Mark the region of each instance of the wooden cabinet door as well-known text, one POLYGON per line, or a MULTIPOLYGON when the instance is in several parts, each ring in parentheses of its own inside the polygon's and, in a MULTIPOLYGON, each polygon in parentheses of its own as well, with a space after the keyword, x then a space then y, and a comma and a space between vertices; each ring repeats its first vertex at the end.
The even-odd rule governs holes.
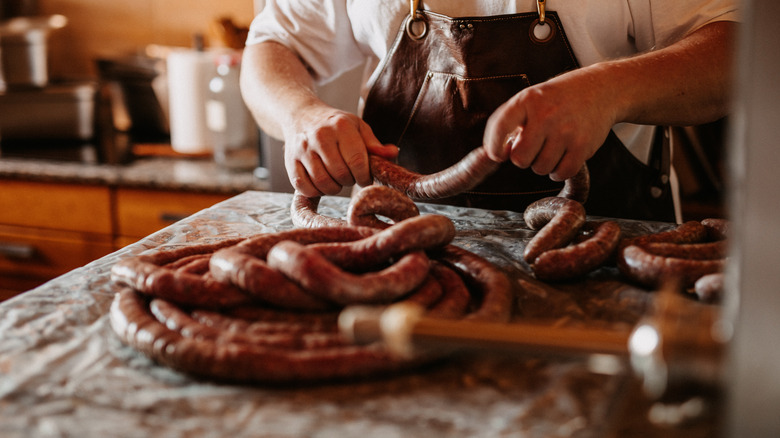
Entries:
POLYGON ((110 189, 105 186, 8 180, 0 180, 0 224, 13 225, 36 228, 111 234, 112 230, 110 189))
POLYGON ((116 204, 118 236, 117 246, 124 246, 202 210, 227 199, 233 195, 221 194, 211 194, 139 189, 118 188, 116 196, 116 204))

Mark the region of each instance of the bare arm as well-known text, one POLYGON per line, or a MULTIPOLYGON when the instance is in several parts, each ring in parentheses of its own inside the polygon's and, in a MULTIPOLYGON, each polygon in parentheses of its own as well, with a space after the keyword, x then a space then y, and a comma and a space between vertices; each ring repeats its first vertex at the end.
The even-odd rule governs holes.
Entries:
POLYGON ((367 155, 368 151, 390 157, 397 153, 397 149, 385 147, 376 139, 368 125, 355 115, 332 107, 317 97, 311 75, 297 55, 281 44, 268 42, 246 47, 242 63, 241 86, 243 97, 261 128, 270 135, 285 140, 285 166, 293 187, 305 195, 310 197, 338 193, 343 187, 355 184, 367 185, 371 183, 367 155))
POLYGON ((552 179, 562 180, 573 176, 585 161, 593 155, 603 142, 613 125, 622 122, 656 125, 693 125, 715 120, 727 114, 731 79, 733 40, 736 24, 727 22, 717 22, 705 26, 669 47, 628 58, 594 64, 562 75, 522 91, 501 106, 490 118, 486 128, 484 142, 490 156, 497 161, 511 160, 518 167, 531 169, 540 175, 549 174, 552 179))

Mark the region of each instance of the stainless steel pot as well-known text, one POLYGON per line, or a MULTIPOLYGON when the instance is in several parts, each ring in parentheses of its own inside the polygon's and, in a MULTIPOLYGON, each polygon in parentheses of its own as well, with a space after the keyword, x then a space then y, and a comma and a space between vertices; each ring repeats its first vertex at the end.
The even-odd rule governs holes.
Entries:
POLYGON ((16 88, 36 88, 45 87, 48 83, 48 41, 49 33, 53 30, 63 28, 67 23, 67 18, 61 15, 52 15, 48 16, 29 16, 13 18, 0 23, 0 91, 16 88))

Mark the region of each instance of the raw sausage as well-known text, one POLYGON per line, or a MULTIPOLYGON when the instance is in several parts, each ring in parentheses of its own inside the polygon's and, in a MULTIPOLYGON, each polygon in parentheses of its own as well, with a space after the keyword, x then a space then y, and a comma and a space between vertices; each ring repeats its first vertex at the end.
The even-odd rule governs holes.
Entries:
POLYGON ((415 200, 429 200, 450 197, 471 189, 482 182, 499 168, 500 164, 490 159, 483 147, 478 147, 452 166, 439 172, 429 175, 423 175, 410 171, 379 156, 369 155, 369 162, 371 174, 377 183, 392 187, 415 200))
POLYGON ((329 260, 342 268, 353 269, 367 269, 384 263, 395 255, 401 254, 411 251, 431 249, 444 246, 452 241, 455 235, 455 229, 451 220, 444 215, 428 214, 410 218, 397 223, 369 237, 351 242, 337 243, 323 243, 310 245, 310 248, 317 251, 329 260))
POLYGON ((431 274, 437 281, 443 291, 443 296, 431 306, 427 312, 428 316, 440 318, 459 318, 468 312, 471 299, 470 293, 468 288, 459 274, 450 268, 436 261, 432 262, 431 274))
POLYGON ((189 323, 181 331, 171 329, 154 317, 143 297, 130 289, 124 289, 115 296, 109 315, 111 326, 123 342, 161 364, 191 375, 232 382, 282 383, 305 382, 350 378, 389 373, 419 364, 424 359, 418 358, 403 361, 393 356, 378 344, 360 347, 350 345, 303 349, 272 346, 243 342, 230 342, 200 337, 183 336, 182 331, 198 332, 202 329, 189 323))
POLYGON ((343 338, 334 333, 317 332, 310 330, 296 333, 284 332, 277 330, 273 332, 250 332, 222 327, 218 328, 202 322, 186 312, 179 307, 161 299, 153 299, 149 305, 150 312, 169 329, 178 331, 185 337, 211 340, 218 343, 231 343, 261 345, 283 348, 290 348, 309 349, 338 346, 347 344, 343 338))
POLYGON ((647 234, 635 237, 622 239, 619 246, 619 251, 622 252, 622 248, 632 245, 643 246, 648 243, 653 242, 686 243, 690 243, 701 242, 705 240, 708 234, 707 228, 698 221, 687 221, 670 230, 651 234, 647 234))
POLYGON ((447 245, 442 251, 439 260, 459 273, 470 289, 474 288, 481 297, 481 302, 474 311, 465 316, 465 319, 487 321, 508 322, 511 317, 513 309, 513 289, 508 277, 497 267, 483 258, 469 251, 454 245, 447 245))
POLYGON ((380 271, 361 274, 353 274, 343 270, 329 261, 315 250, 291 241, 284 241, 274 246, 268 254, 268 266, 278 270, 310 292, 321 298, 341 304, 366 304, 389 303, 402 297, 420 285, 428 275, 429 267, 429 260, 422 251, 411 252, 403 256, 394 264, 380 271))
POLYGON ((350 201, 347 213, 347 220, 326 216, 319 213, 318 208, 320 197, 308 198, 295 191, 291 205, 291 217, 294 225, 299 228, 309 228, 334 227, 350 225, 357 226, 366 226, 374 228, 385 228, 390 225, 375 216, 382 215, 396 222, 419 214, 419 210, 412 200, 400 192, 389 187, 381 186, 368 186, 360 190, 350 201))
POLYGON ((586 221, 586 214, 583 205, 576 201, 559 197, 547 197, 533 203, 527 207, 524 213, 524 220, 531 229, 540 231, 527 243, 523 256, 526 262, 532 264, 543 252, 564 246, 572 240, 586 221))
POLYGON ((279 242, 288 240, 306 244, 327 241, 353 241, 372 235, 376 230, 364 227, 345 227, 328 227, 309 229, 299 229, 276 233, 262 234, 244 241, 239 244, 215 252, 210 260, 210 269, 215 279, 221 282, 234 285, 256 298, 268 303, 284 308, 312 310, 320 310, 333 307, 333 303, 310 294, 276 270, 269 267, 265 261, 268 251, 279 242))
POLYGON ((397 222, 382 230, 361 226, 322 227, 331 220, 316 216, 317 200, 300 197, 294 208, 309 218, 301 223, 316 227, 261 235, 216 245, 199 246, 129 260, 117 266, 116 280, 130 286, 116 295, 110 313, 111 326, 124 342, 161 364, 192 375, 227 381, 256 382, 309 382, 385 374, 417 365, 436 357, 428 352, 407 360, 394 357, 379 344, 359 346, 349 344, 338 334, 334 314, 340 306, 355 303, 388 303, 403 300, 418 301, 430 309, 431 316, 508 322, 513 310, 512 284, 504 273, 483 258, 450 244, 456 234, 452 221, 443 216, 407 210, 408 218, 389 218, 397 222), (368 272, 349 272, 333 263, 333 259, 354 269, 372 269, 368 272), (151 287, 154 293, 141 294, 136 289, 151 287), (426 252, 439 259, 432 262, 426 252))
POLYGON ((576 201, 583 204, 587 201, 590 189, 590 174, 586 163, 583 165, 575 176, 566 180, 562 189, 556 196, 576 201))
MULTIPOLYGON (((369 159, 371 175, 377 183, 395 188, 415 200, 430 200, 450 197, 472 189, 481 183, 499 168, 500 164, 492 160, 488 157, 484 147, 478 147, 452 166, 439 172, 429 175, 422 175, 408 170, 381 157, 370 155, 369 159)), ((590 188, 590 179, 588 167, 584 165, 575 176, 567 181, 558 196, 576 200, 582 203, 587 199, 590 188)))
POLYGON ((382 215, 396 222, 419 215, 419 210, 412 200, 399 191, 389 187, 377 185, 372 185, 364 188, 357 192, 351 199, 347 212, 348 224, 355 226, 367 226, 380 229, 387 228, 390 224, 379 219, 376 215, 382 215))
POLYGON ((341 219, 331 217, 319 214, 317 210, 320 201, 320 197, 307 197, 295 190, 290 208, 291 218, 294 226, 301 228, 339 227, 347 225, 347 222, 341 219))
POLYGON ((207 308, 225 308, 251 303, 251 298, 240 289, 232 285, 221 282, 214 278, 209 270, 204 270, 204 260, 208 259, 214 250, 237 244, 238 240, 233 239, 213 244, 188 245, 175 249, 137 256, 123 260, 114 265, 111 270, 112 281, 132 287, 139 292, 149 296, 159 297, 181 304, 191 304, 207 308))
POLYGON ((621 229, 618 223, 613 221, 604 221, 595 223, 586 223, 584 229, 589 234, 586 239, 578 243, 561 248, 546 251, 539 255, 530 266, 538 279, 548 281, 560 281, 580 277, 602 265, 609 259, 617 247, 621 234, 621 229))
POLYGON ((722 240, 717 241, 698 243, 681 243, 659 242, 651 242, 643 244, 642 247, 648 252, 659 256, 703 260, 721 259, 726 257, 727 253, 727 242, 722 240))
POLYGON ((722 240, 727 239, 729 233, 730 223, 727 219, 717 218, 707 218, 701 220, 701 224, 706 227, 709 240, 722 240))
POLYGON ((677 278, 683 287, 692 287, 696 280, 705 275, 723 271, 725 264, 725 259, 705 260, 696 260, 673 257, 665 257, 652 254, 642 247, 637 245, 628 245, 623 251, 621 270, 627 277, 639 283, 652 287, 660 286, 666 280, 670 278, 677 278))

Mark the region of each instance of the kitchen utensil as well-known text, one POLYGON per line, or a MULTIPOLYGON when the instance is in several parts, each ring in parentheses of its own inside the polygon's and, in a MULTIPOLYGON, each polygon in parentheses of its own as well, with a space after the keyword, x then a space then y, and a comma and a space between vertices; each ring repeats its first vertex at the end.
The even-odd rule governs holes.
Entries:
POLYGON ((0 91, 16 88, 43 87, 49 83, 48 67, 48 39, 51 31, 64 27, 67 23, 67 18, 61 15, 51 15, 47 16, 29 16, 17 17, 0 23, 0 91))

